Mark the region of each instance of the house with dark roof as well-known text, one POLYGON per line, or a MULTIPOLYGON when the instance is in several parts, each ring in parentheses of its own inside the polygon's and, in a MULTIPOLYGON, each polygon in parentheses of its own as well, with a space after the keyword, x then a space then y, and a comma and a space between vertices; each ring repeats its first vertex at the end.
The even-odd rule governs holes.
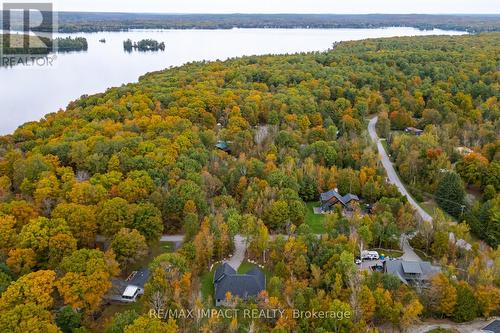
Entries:
POLYGON ((483 328, 479 331, 477 332, 484 333, 500 333, 500 320, 495 320, 483 328))
POLYGON ((400 279, 402 283, 408 284, 412 284, 428 282, 430 279, 441 271, 441 268, 437 266, 433 266, 432 264, 428 262, 408 261, 400 259, 395 260, 385 260, 383 263, 383 267, 384 273, 391 274, 395 276, 400 279))
POLYGON ((228 292, 234 297, 237 297, 245 301, 257 297, 261 291, 265 290, 266 286, 266 281, 264 273, 257 266, 245 274, 238 274, 229 264, 225 263, 217 268, 214 275, 214 297, 216 306, 224 306, 226 303, 226 296, 228 292))
POLYGON ((343 196, 339 193, 337 189, 334 189, 327 192, 320 194, 321 210, 323 212, 328 212, 332 210, 336 204, 341 204, 345 209, 350 210, 351 208, 350 204, 354 201, 358 202, 359 200, 358 196, 354 194, 349 193, 343 196))
POLYGON ((128 303, 135 302, 137 298, 144 293, 144 287, 150 275, 150 271, 147 269, 143 269, 136 271, 132 272, 125 280, 119 279, 112 279, 112 286, 108 293, 105 297, 108 301, 117 302, 128 303))

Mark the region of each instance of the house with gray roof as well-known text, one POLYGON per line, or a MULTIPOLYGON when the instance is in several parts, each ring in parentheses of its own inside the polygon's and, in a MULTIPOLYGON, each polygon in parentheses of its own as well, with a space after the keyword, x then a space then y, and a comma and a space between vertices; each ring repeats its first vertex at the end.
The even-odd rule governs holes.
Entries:
POLYGON ((483 333, 500 333, 500 320, 495 320, 483 328, 482 329, 482 330, 476 332, 483 333))
POLYGON ((383 267, 384 273, 391 274, 395 276, 400 279, 402 283, 408 284, 412 284, 428 282, 432 277, 440 272, 441 268, 437 266, 433 266, 431 263, 422 261, 423 262, 415 261, 408 261, 400 259, 395 260, 387 260, 383 262, 383 267))
POLYGON ((266 281, 264 273, 257 266, 245 274, 238 274, 229 264, 225 263, 216 269, 214 276, 214 297, 216 306, 224 306, 226 303, 226 296, 228 292, 234 297, 237 297, 245 301, 257 297, 260 292, 266 289, 266 281))
POLYGON ((327 192, 320 194, 321 210, 323 212, 328 212, 332 210, 336 204, 341 204, 344 209, 351 210, 350 204, 354 201, 360 201, 357 195, 349 193, 343 196, 339 193, 337 189, 334 189, 327 192))
POLYGON ((403 130, 407 133, 408 133, 412 134, 416 136, 420 136, 424 131, 420 129, 413 127, 408 127, 403 130))

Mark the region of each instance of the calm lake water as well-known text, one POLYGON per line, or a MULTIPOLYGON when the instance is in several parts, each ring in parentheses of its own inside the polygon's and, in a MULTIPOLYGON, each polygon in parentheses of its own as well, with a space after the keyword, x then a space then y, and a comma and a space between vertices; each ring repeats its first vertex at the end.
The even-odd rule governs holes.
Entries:
MULTIPOLYGON (((56 111, 82 95, 102 92, 111 87, 137 81, 139 76, 149 72, 180 65, 192 61, 226 59, 232 57, 248 55, 277 54, 327 50, 335 42, 340 41, 382 37, 424 35, 458 35, 464 32, 439 30, 421 31, 411 28, 386 28, 382 29, 243 29, 221 30, 177 30, 114 32, 71 34, 87 38, 89 45, 88 52, 58 54, 53 67, 30 68, 21 66, 9 68, 0 68, 0 134, 12 133, 20 124, 42 118, 45 114, 56 111), (129 38, 134 41, 149 38, 165 42, 166 46, 165 52, 138 52, 126 53, 123 49, 123 41, 129 38), (98 42, 103 38, 107 40, 105 44, 98 42)), ((59 34, 64 37, 69 35, 59 34)))

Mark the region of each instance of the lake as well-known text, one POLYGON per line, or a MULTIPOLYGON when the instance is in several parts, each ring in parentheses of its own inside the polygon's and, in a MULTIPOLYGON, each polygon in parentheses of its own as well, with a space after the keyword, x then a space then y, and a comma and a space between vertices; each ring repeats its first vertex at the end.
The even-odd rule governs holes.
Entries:
MULTIPOLYGON (((378 29, 243 29, 221 30, 163 30, 159 31, 141 30, 122 32, 83 33, 70 35, 86 37, 90 46, 87 52, 58 54, 53 67, 30 67, 18 66, 10 68, 0 67, 0 135, 12 133, 18 126, 26 122, 40 119, 46 114, 65 107, 68 103, 84 94, 91 94, 105 91, 107 88, 137 81, 140 76, 148 72, 159 70, 193 61, 225 59, 245 55, 279 54, 309 51, 320 51, 329 49, 334 42, 369 38, 422 35, 459 35, 465 32, 436 30, 422 31, 412 28, 393 28, 378 29), (126 53, 123 49, 123 41, 129 38, 133 41, 150 38, 166 43, 166 52, 138 52, 126 53), (98 42, 104 38, 106 43, 98 42)), ((65 37, 69 34, 57 34, 57 37, 65 37)))

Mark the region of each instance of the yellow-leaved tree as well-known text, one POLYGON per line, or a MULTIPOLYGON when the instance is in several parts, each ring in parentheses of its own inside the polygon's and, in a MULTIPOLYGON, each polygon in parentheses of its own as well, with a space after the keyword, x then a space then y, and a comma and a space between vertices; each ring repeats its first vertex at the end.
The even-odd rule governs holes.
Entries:
POLYGON ((91 315, 100 305, 103 297, 111 287, 111 277, 118 273, 117 264, 112 253, 104 253, 98 250, 82 249, 72 253, 71 255, 64 257, 61 263, 60 268, 64 274, 57 284, 58 291, 62 296, 65 303, 69 305, 74 309, 81 309, 85 315, 91 315))

